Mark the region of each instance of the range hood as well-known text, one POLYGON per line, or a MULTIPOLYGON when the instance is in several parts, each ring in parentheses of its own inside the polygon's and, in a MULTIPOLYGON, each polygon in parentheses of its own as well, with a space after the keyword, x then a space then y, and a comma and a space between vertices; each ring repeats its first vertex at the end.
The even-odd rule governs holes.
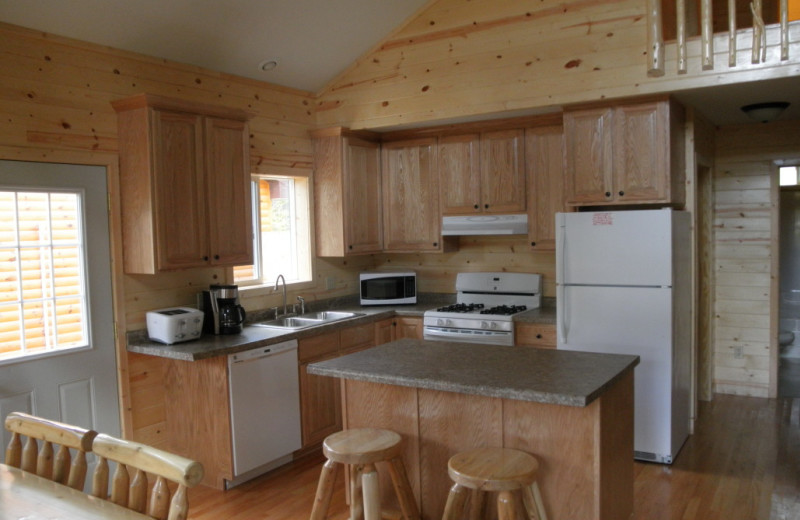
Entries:
POLYGON ((443 216, 442 231, 442 236, 475 235, 505 235, 528 234, 528 221, 527 214, 511 214, 509 215, 485 215, 463 216, 443 216))

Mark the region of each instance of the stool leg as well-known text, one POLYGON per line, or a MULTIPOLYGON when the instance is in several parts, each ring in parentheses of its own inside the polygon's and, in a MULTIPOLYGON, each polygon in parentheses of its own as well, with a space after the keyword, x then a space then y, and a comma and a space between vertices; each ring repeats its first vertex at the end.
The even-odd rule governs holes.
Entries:
POLYGON ((535 480, 530 486, 523 488, 523 500, 528 515, 531 520, 547 520, 547 518, 538 484, 535 480))
POLYGON ((336 463, 331 460, 327 460, 323 466, 311 513, 310 520, 324 520, 327 515, 328 510, 332 496, 338 467, 336 463))
POLYGON ((442 520, 457 520, 462 518, 464 512, 466 500, 468 495, 468 489, 458 484, 454 484, 451 488, 449 492, 442 520))
POLYGON ((379 484, 378 475, 374 464, 365 464, 362 476, 363 495, 364 503, 364 514, 365 520, 381 520, 381 510, 379 484))
POLYGON ((395 491, 405 520, 420 520, 420 514, 402 461, 399 457, 389 461, 388 467, 395 491))
POLYGON ((483 519, 485 499, 486 493, 479 490, 470 490, 470 513, 469 520, 481 520, 483 519))
POLYGON ((498 520, 516 520, 517 516, 517 509, 513 494, 509 491, 500 491, 497 498, 498 514, 498 520))
POLYGON ((351 500, 350 507, 351 511, 350 520, 363 520, 364 518, 362 483, 362 479, 363 465, 355 465, 351 466, 350 477, 351 500))

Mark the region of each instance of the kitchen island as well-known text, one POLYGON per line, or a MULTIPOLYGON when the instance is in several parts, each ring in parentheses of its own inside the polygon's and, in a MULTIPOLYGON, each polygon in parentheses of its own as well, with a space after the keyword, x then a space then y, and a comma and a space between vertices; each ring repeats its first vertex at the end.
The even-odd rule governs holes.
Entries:
MULTIPOLYGON (((403 339, 357 353, 309 365, 309 373, 341 378, 344 428, 374 427, 391 429, 401 434, 405 441, 403 457, 424 520, 440 519, 451 483, 447 473, 447 460, 456 452, 483 446, 500 446, 524 450, 536 455, 541 464, 539 482, 549 520, 617 520, 631 517, 633 500, 633 370, 639 359, 635 356, 582 353, 543 349, 495 346, 403 339)), ((383 499, 391 503, 391 483, 382 480, 383 499)))

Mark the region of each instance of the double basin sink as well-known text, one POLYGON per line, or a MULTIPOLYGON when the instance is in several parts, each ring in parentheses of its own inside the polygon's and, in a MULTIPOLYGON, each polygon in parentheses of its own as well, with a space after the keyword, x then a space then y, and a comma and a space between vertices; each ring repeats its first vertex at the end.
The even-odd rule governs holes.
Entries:
POLYGON ((333 311, 316 312, 308 313, 298 316, 283 317, 272 320, 254 323, 253 326, 288 330, 296 330, 328 324, 334 322, 365 315, 361 313, 333 311))

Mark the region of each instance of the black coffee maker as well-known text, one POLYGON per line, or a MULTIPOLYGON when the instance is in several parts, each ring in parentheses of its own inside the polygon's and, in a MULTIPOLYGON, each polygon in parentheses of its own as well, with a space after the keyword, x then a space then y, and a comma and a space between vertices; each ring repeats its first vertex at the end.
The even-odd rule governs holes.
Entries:
POLYGON ((205 314, 203 332, 213 334, 236 334, 241 333, 246 315, 244 308, 239 304, 238 285, 211 285, 208 291, 203 291, 203 309, 205 314))

